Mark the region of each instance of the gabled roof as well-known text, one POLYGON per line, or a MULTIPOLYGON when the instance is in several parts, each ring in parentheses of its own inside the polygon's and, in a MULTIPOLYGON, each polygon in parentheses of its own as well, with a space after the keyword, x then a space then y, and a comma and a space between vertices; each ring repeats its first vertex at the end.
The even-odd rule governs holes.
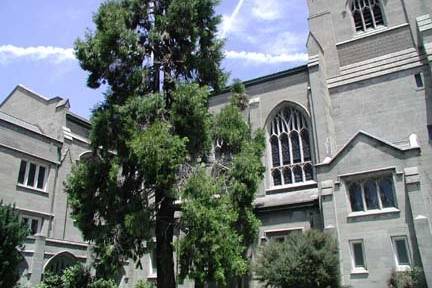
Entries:
POLYGON ((416 150, 420 150, 420 146, 416 142, 415 140, 411 141, 411 136, 418 137, 414 134, 410 135, 409 145, 401 146, 403 145, 395 145, 395 144, 376 136, 362 130, 360 130, 346 142, 332 158, 328 157, 322 162, 315 165, 316 166, 323 166, 332 164, 335 160, 339 158, 348 147, 358 138, 363 136, 383 145, 402 153, 407 151, 416 150))
POLYGON ((34 91, 28 88, 21 84, 18 84, 12 91, 4 100, 1 104, 0 102, 0 109, 16 91, 20 91, 37 99, 47 104, 55 103, 56 102, 65 101, 64 105, 65 104, 68 103, 68 100, 64 100, 63 98, 59 97, 58 96, 53 98, 49 99, 34 91))

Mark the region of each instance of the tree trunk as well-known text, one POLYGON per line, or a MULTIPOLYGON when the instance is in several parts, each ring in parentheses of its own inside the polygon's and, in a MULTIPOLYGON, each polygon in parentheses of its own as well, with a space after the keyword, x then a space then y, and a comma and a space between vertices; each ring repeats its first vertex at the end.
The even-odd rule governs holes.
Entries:
POLYGON ((157 273, 157 288, 175 288, 175 275, 173 254, 174 250, 172 246, 174 230, 174 214, 175 210, 173 200, 165 197, 162 201, 156 217, 156 251, 157 273))

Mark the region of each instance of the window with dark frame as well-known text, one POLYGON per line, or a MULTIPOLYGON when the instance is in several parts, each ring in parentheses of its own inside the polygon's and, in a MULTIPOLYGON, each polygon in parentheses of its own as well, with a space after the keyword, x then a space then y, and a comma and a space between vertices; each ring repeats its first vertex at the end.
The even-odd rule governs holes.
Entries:
POLYGON ((348 187, 349 199, 352 212, 364 212, 372 210, 383 210, 381 209, 396 207, 393 179, 392 175, 386 175, 380 177, 364 179, 359 181, 354 181, 348 182, 348 187))
POLYGON ((357 32, 361 31, 365 31, 375 29, 381 26, 384 26, 384 19, 381 5, 380 0, 352 0, 350 8, 354 22, 355 29, 357 32))
POLYGON ((287 185, 309 181, 314 179, 310 139, 309 135, 310 131, 306 117, 297 109, 288 106, 280 110, 273 119, 270 125, 269 134, 270 155, 272 168, 271 169, 272 182, 273 186, 280 186, 287 185))
POLYGON ((44 190, 47 178, 47 167, 33 163, 25 160, 21 160, 20 166, 18 174, 18 179, 17 181, 20 185, 31 188, 36 188, 40 190, 44 190))

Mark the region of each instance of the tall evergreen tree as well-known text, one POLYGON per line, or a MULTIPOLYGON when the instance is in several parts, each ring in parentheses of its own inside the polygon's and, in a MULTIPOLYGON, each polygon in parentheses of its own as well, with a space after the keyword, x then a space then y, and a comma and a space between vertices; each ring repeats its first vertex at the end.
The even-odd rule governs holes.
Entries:
POLYGON ((178 186, 188 174, 188 169, 204 158, 209 148, 209 115, 207 111, 208 90, 219 90, 225 78, 219 65, 223 56, 221 49, 223 43, 215 37, 220 19, 213 11, 218 0, 108 0, 102 4, 94 17, 96 31, 87 33, 85 38, 76 42, 75 51, 82 68, 89 72, 87 84, 91 89, 106 85, 105 101, 94 109, 91 119, 92 127, 90 136, 93 158, 78 165, 74 170, 66 185, 74 217, 86 240, 94 242, 99 261, 97 273, 108 278, 129 257, 138 260, 148 249, 145 241, 151 240, 154 231, 156 238, 156 256, 158 275, 157 281, 158 287, 175 288, 173 252, 174 215, 178 186))
POLYGON ((265 169, 261 162, 261 158, 265 144, 262 131, 256 131, 255 136, 246 120, 248 98, 245 93, 245 88, 241 82, 237 81, 233 85, 231 103, 222 109, 220 113, 215 116, 211 135, 214 143, 216 158, 211 167, 212 175, 205 174, 199 168, 184 188, 181 224, 186 233, 180 242, 181 278, 188 276, 195 280, 196 287, 203 287, 205 282, 216 282, 221 288, 236 281, 241 288, 241 280, 248 270, 247 248, 256 240, 259 225, 259 221, 253 211, 253 203, 259 184, 262 180, 265 169))

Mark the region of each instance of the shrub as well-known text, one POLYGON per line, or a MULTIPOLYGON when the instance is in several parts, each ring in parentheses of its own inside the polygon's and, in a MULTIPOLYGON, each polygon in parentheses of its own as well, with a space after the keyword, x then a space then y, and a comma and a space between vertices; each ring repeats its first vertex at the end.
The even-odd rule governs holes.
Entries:
POLYGON ((17 248, 21 248, 29 232, 28 227, 20 221, 18 213, 11 205, 3 205, 3 201, 0 201, 0 287, 7 288, 14 287, 19 279, 20 275, 18 275, 17 269, 20 262, 24 260, 17 248))
POLYGON ((87 287, 92 282, 92 278, 89 271, 84 267, 83 266, 78 264, 70 267, 64 270, 62 278, 64 288, 78 288, 87 287))
POLYGON ((152 283, 144 280, 140 280, 136 283, 135 288, 155 288, 155 285, 152 283))
POLYGON ((306 288, 340 288, 340 280, 338 251, 336 242, 331 236, 315 230, 310 230, 304 233, 291 233, 284 242, 269 241, 271 242, 262 248, 258 257, 256 267, 256 273, 260 281, 264 282, 266 287, 272 287, 295 288, 299 287, 306 288))
POLYGON ((44 278, 42 283, 37 286, 37 288, 118 288, 114 281, 110 280, 99 279, 92 277, 88 269, 81 265, 77 264, 68 268, 64 270, 63 275, 54 275, 49 272, 44 274, 44 278))
POLYGON ((388 287, 391 288, 427 288, 426 284, 423 271, 420 267, 414 267, 413 269, 405 271, 392 271, 390 278, 388 281, 388 287))
POLYGON ((89 288, 117 288, 117 286, 113 280, 109 280, 99 279, 89 285, 89 288))

